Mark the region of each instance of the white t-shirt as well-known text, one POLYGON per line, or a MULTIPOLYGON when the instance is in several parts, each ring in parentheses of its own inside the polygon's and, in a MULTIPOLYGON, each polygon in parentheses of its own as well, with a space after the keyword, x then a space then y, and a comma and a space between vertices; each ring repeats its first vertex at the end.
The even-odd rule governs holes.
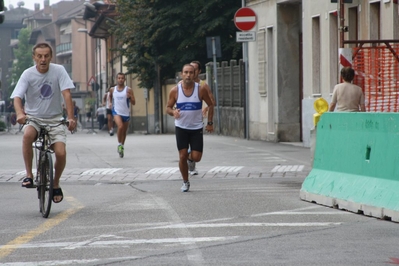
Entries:
POLYGON ((50 63, 49 70, 43 74, 38 71, 35 65, 25 70, 21 76, 10 98, 18 97, 25 100, 25 105, 24 107, 25 113, 40 118, 50 118, 62 115, 63 112, 62 107, 62 99, 63 99, 61 91, 76 88, 63 66, 50 63))
POLYGON ((102 115, 106 116, 106 110, 105 106, 102 106, 98 108, 97 111, 97 115, 102 115))

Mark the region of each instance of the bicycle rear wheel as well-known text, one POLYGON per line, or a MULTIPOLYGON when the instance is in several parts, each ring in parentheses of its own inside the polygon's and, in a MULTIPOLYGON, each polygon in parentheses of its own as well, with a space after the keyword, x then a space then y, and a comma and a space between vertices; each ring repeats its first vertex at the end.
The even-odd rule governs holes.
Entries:
POLYGON ((39 186, 38 184, 39 194, 40 210, 44 218, 48 217, 50 212, 53 194, 53 164, 52 157, 50 151, 45 153, 41 154, 41 165, 39 177, 39 186))

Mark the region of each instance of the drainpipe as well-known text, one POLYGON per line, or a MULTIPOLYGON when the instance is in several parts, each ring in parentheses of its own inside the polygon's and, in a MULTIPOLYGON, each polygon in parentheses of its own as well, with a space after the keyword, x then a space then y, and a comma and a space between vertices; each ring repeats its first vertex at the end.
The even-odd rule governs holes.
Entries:
POLYGON ((339 0, 339 9, 340 27, 340 48, 344 48, 344 26, 345 28, 344 21, 344 0, 339 0))

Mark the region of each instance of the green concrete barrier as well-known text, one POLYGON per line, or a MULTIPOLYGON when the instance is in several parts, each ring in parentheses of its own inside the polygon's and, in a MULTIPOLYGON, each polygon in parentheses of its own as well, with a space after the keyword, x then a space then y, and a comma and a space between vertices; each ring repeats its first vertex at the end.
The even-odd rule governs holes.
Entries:
POLYGON ((317 126, 316 146, 313 167, 311 171, 304 181, 300 193, 300 198, 303 200, 367 215, 399 222, 399 113, 347 113, 329 112, 323 114, 317 126))

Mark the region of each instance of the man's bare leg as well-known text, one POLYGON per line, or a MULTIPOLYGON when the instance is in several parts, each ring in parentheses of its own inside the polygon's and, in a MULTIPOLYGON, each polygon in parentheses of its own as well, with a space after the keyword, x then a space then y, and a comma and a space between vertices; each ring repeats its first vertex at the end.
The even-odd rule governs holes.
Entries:
MULTIPOLYGON (((32 143, 36 140, 37 136, 37 132, 35 128, 32 126, 26 126, 24 130, 23 141, 22 150, 25 167, 26 173, 26 177, 31 178, 33 179, 32 166, 33 156, 33 152, 32 143)), ((23 182, 22 185, 24 186, 30 184, 27 182, 23 182)))

